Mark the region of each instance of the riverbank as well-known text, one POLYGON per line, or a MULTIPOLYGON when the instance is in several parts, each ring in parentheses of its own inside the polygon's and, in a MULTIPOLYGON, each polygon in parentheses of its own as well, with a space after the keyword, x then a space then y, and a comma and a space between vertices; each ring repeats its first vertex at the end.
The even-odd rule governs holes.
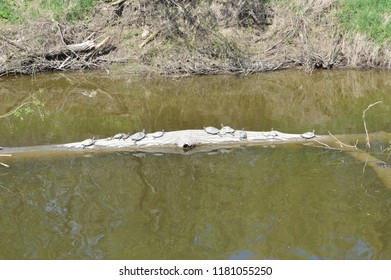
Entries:
POLYGON ((339 19, 339 13, 342 9, 338 1, 326 0, 269 1, 264 3, 259 1, 243 0, 237 2, 221 0, 205 1, 133 1, 119 0, 109 2, 97 1, 82 20, 72 21, 52 13, 45 13, 37 19, 26 13, 23 21, 11 22, 1 21, 0 46, 0 75, 29 74, 52 71, 76 70, 101 68, 110 73, 118 71, 135 74, 180 75, 193 75, 226 73, 243 74, 291 68, 299 68, 308 71, 319 68, 329 69, 352 68, 391 68, 391 50, 387 41, 376 41, 363 33, 345 28, 339 19), (120 69, 112 66, 122 64, 120 69))

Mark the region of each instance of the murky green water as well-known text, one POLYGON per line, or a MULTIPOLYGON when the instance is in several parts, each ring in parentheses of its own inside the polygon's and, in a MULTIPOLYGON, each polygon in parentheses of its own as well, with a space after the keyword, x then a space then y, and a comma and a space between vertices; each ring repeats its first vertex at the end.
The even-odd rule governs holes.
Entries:
MULTIPOLYGON (((10 168, 0 167, 0 259, 391 259, 391 191, 385 187, 372 170, 343 153, 304 146, 287 147, 248 148, 182 155, 168 154, 115 153, 51 159, 13 160, 1 157, 0 161, 10 164, 10 168)), ((243 77, 216 76, 179 79, 154 79, 131 77, 107 77, 99 73, 53 74, 28 78, 0 78, 0 115, 10 111, 31 94, 35 94, 45 105, 46 116, 43 122, 37 114, 0 118, 0 146, 17 146, 51 144, 78 141, 91 136, 106 137, 121 131, 131 132, 144 128, 149 131, 163 128, 167 131, 217 125, 223 122, 237 128, 252 130, 277 130, 294 133, 315 129, 317 133, 363 133, 362 111, 370 104, 382 99, 383 103, 367 112, 367 125, 370 131, 390 131, 391 72, 318 72, 311 75, 294 71, 286 71, 243 77)), ((390 143, 372 143, 377 150, 386 149, 390 143)), ((379 157, 390 163, 387 153, 379 157)))

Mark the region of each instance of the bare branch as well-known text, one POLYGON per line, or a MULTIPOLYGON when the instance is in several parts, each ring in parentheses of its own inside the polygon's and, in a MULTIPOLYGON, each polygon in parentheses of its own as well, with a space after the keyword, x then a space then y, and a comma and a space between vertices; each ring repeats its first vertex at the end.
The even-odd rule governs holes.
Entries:
POLYGON ((357 145, 358 141, 356 141, 356 144, 354 146, 350 145, 348 145, 342 142, 337 138, 329 131, 328 130, 329 135, 334 139, 335 139, 337 144, 342 148, 344 147, 353 148, 357 150, 358 150, 357 145))
POLYGON ((382 101, 377 101, 377 102, 370 104, 363 112, 362 117, 364 125, 366 136, 366 144, 367 148, 370 148, 371 147, 370 144, 369 136, 366 124, 365 117, 365 113, 372 107, 378 104, 382 103, 382 101))

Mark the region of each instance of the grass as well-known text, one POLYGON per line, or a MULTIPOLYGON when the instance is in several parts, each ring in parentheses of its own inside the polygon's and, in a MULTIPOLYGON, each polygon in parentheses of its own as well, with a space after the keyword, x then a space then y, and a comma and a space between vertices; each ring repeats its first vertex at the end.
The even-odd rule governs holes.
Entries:
POLYGON ((4 0, 0 0, 0 19, 9 20, 14 16, 14 8, 11 3, 10 1, 4 0))
POLYGON ((53 16, 56 19, 64 19, 70 22, 74 22, 83 19, 88 12, 92 9, 95 3, 100 0, 34 0, 26 1, 4 0, 0 0, 0 18, 9 22, 23 22, 25 13, 31 16, 32 19, 36 19, 41 18, 48 14, 53 16))
POLYGON ((343 24, 350 30, 362 32, 368 35, 378 43, 382 44, 386 42, 391 42, 391 0, 340 0, 341 5, 340 10, 340 18, 343 24))

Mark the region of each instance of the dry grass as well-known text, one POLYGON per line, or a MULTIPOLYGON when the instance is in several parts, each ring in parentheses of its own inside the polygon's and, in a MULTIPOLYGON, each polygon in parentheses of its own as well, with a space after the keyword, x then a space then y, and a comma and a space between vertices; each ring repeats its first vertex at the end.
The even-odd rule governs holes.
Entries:
POLYGON ((113 6, 108 3, 101 3, 90 17, 79 23, 58 22, 49 14, 42 20, 30 20, 23 26, 9 26, 2 28, 2 34, 25 49, 21 49, 1 40, 0 57, 0 74, 21 73, 29 74, 41 71, 50 71, 58 69, 68 57, 62 57, 60 61, 47 60, 42 54, 68 44, 80 43, 88 39, 98 42, 107 36, 111 37, 111 49, 92 60, 84 60, 74 56, 71 64, 66 64, 62 70, 86 69, 100 67, 107 67, 111 64, 126 61, 128 66, 124 71, 135 73, 152 73, 168 75, 183 75, 228 73, 243 74, 295 67, 299 67, 309 71, 318 68, 367 68, 372 67, 391 68, 390 49, 388 45, 380 46, 362 34, 346 32, 340 25, 337 17, 338 5, 336 0, 292 0, 271 1, 265 6, 254 0, 231 1, 227 0, 199 1, 157 1, 138 0, 124 2, 119 6, 113 6))
POLYGON ((297 65, 301 66, 310 71, 316 68, 369 68, 373 67, 390 68, 390 50, 388 46, 381 46, 377 44, 364 35, 359 33, 350 33, 342 28, 337 17, 338 7, 337 1, 333 0, 296 0, 295 2, 289 1, 282 1, 272 6, 275 13, 275 21, 272 27, 268 31, 268 37, 277 39, 278 46, 272 49, 276 54, 285 55, 287 59, 294 61, 297 65))

